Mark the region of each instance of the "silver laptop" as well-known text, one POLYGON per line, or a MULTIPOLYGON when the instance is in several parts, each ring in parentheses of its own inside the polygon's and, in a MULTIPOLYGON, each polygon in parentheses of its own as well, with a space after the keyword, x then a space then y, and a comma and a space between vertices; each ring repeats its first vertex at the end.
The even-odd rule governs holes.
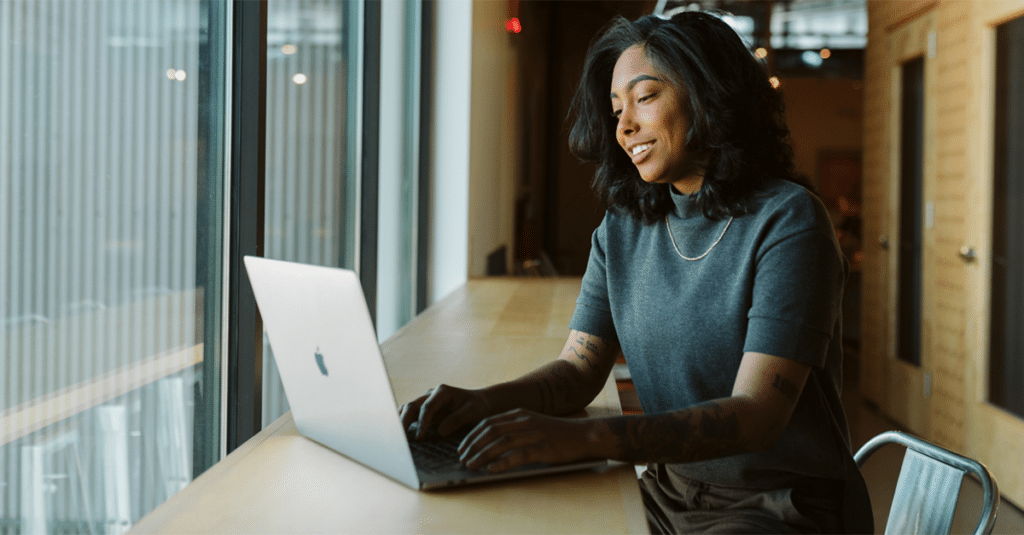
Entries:
POLYGON ((302 435, 412 488, 425 489, 605 466, 607 461, 591 461, 566 465, 549 465, 538 463, 500 474, 468 470, 456 459, 420 459, 430 451, 454 446, 408 440, 398 414, 398 408, 358 278, 352 270, 316 266, 245 256, 244 262, 269 339, 297 429, 302 435))

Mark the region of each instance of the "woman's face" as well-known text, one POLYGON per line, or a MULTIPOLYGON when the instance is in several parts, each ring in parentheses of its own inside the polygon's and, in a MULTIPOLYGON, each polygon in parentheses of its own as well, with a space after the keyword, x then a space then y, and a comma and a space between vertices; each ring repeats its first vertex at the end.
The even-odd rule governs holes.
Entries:
POLYGON ((690 124, 690 117, 683 102, 687 89, 672 85, 654 66, 640 45, 634 45, 623 52, 614 66, 611 87, 611 99, 613 114, 618 120, 616 135, 617 142, 628 154, 643 180, 649 183, 671 183, 680 192, 686 194, 696 192, 702 184, 702 158, 686 150, 686 137, 690 124))

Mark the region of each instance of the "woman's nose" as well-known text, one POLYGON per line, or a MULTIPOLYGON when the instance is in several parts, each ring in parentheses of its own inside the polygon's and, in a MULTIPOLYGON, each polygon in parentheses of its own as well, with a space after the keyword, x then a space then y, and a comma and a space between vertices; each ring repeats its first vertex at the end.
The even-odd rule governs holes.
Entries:
POLYGON ((619 114, 617 126, 617 133, 620 135, 626 135, 634 133, 636 129, 636 124, 632 110, 628 107, 624 107, 619 114))

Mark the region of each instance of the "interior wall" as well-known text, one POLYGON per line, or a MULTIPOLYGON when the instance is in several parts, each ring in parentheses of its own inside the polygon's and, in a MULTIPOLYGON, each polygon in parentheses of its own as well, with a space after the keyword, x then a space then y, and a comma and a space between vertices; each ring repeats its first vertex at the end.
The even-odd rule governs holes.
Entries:
POLYGON ((545 1, 519 2, 519 17, 522 23, 522 32, 511 39, 516 49, 517 67, 517 101, 516 112, 520 128, 518 134, 521 141, 518 155, 521 172, 515 185, 513 266, 513 272, 520 273, 528 269, 524 263, 538 260, 541 256, 545 197, 548 172, 547 163, 551 130, 549 123, 554 117, 548 97, 551 75, 552 59, 550 55, 550 43, 559 37, 553 26, 552 3, 545 1))
MULTIPOLYGON (((521 173, 521 162, 518 157, 522 126, 518 114, 518 86, 517 59, 513 39, 519 36, 506 32, 506 22, 509 17, 509 1, 475 0, 472 7, 472 52, 470 142, 468 275, 472 277, 486 275, 487 255, 502 247, 511 248, 513 239, 513 223, 514 193, 518 177, 521 173)), ((436 98, 447 98, 442 92, 436 98)), ((440 55, 445 56, 448 51, 439 51, 440 55)))

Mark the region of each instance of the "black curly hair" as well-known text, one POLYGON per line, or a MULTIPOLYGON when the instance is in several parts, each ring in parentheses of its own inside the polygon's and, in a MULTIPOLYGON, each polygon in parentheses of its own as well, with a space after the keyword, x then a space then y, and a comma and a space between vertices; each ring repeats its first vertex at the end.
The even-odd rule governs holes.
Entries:
POLYGON ((625 50, 638 44, 668 82, 686 89, 683 103, 692 118, 686 137, 687 151, 710 153, 696 202, 706 217, 714 219, 745 214, 758 181, 765 177, 776 177, 809 186, 806 180, 795 172, 789 132, 785 122, 783 97, 770 83, 768 74, 736 34, 716 13, 687 11, 666 19, 651 15, 632 21, 619 16, 610 22, 591 44, 583 68, 583 73, 568 114, 572 125, 568 143, 575 157, 598 164, 591 186, 600 201, 610 208, 620 208, 648 225, 662 218, 674 208, 668 185, 646 183, 614 137, 618 119, 613 118, 608 96, 614 65, 625 50))

